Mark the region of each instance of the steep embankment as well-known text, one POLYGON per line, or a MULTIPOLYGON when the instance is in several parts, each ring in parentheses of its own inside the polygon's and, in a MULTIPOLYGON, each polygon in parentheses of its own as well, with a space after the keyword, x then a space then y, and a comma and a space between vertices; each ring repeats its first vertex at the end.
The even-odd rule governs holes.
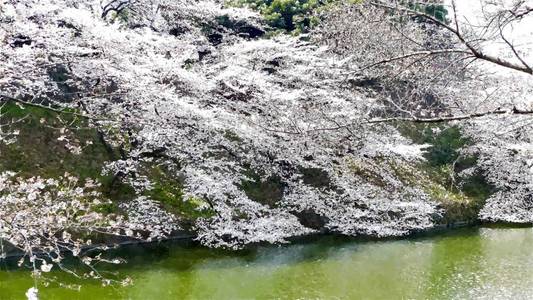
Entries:
MULTIPOLYGON (((245 9, 226 9, 211 1, 193 3, 174 1, 152 11, 141 3, 103 19, 96 3, 74 4, 63 0, 47 7, 25 2, 6 5, 2 14, 2 71, 5 75, 0 84, 3 94, 13 98, 0 113, 3 122, 28 114, 27 118, 8 126, 14 142, 0 144, 0 170, 16 171, 22 177, 36 176, 51 177, 67 172, 82 178, 91 178, 101 182, 103 195, 114 202, 98 208, 99 213, 110 215, 123 214, 127 219, 131 212, 121 205, 149 200, 176 217, 180 228, 194 232, 202 243, 211 246, 239 247, 256 242, 283 242, 286 238, 316 232, 331 232, 349 235, 400 236, 459 221, 475 221, 485 193, 477 191, 478 175, 463 180, 471 189, 458 188, 452 171, 460 145, 452 144, 462 139, 455 129, 439 134, 433 134, 399 124, 368 124, 368 115, 382 107, 360 83, 366 78, 345 79, 354 72, 345 61, 333 55, 327 48, 294 36, 282 35, 266 39, 264 26, 259 15, 245 9), (71 111, 59 113, 27 105, 23 102, 51 105, 57 109, 70 106, 71 111), (453 152, 442 160, 439 151, 453 152), (423 148, 429 149, 429 155, 423 156, 423 148)), ((153 217, 148 230, 166 221, 153 217)), ((472 163, 464 161, 464 169, 472 163)))

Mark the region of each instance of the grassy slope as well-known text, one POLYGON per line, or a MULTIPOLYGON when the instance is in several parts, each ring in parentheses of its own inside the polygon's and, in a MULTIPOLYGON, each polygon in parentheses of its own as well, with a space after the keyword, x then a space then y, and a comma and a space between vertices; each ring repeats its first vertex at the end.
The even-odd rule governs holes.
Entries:
MULTIPOLYGON (((109 149, 99 138, 97 131, 89 126, 87 121, 68 113, 61 114, 40 108, 30 107, 23 108, 10 103, 3 111, 2 122, 14 118, 25 117, 24 121, 15 124, 13 129, 20 130, 17 142, 9 145, 0 144, 0 171, 16 171, 21 177, 39 176, 47 178, 60 176, 67 172, 82 179, 93 178, 102 183, 102 191, 105 196, 113 200, 114 204, 101 207, 101 211, 110 213, 117 212, 117 203, 131 199, 135 194, 131 187, 120 182, 112 184, 112 177, 101 175, 101 170, 106 161, 112 160, 119 156, 117 149, 109 149), (65 142, 58 139, 63 134, 83 147, 81 155, 72 154, 65 146, 65 142), (61 132, 60 128, 66 127, 71 129, 61 132)), ((440 132, 435 133, 435 127, 400 124, 399 128, 403 135, 410 137, 415 143, 429 143, 433 146, 426 155, 427 162, 415 164, 404 164, 390 161, 376 162, 394 170, 395 174, 404 184, 417 186, 421 188, 444 207, 447 212, 444 222, 451 223, 458 221, 476 221, 478 212, 491 191, 491 187, 486 184, 481 176, 475 176, 454 182, 451 179, 453 174, 475 164, 475 159, 470 157, 463 158, 459 156, 458 150, 468 144, 468 140, 464 139, 456 127, 439 128, 440 132)), ((211 217, 214 213, 204 199, 198 198, 184 199, 181 179, 172 177, 166 165, 158 162, 151 165, 147 165, 140 171, 154 183, 154 188, 143 194, 161 203, 163 207, 181 217, 186 225, 191 225, 197 217, 211 217)), ((278 179, 274 178, 265 183, 244 181, 242 187, 251 198, 272 206, 281 196, 283 186, 278 179)), ((357 168, 360 175, 371 181, 379 181, 379 174, 370 174, 363 168, 357 168)), ((254 178, 258 174, 247 174, 254 178)))
MULTIPOLYGON (((113 181, 112 176, 104 176, 100 173, 105 162, 114 160, 120 157, 117 149, 108 148, 99 137, 97 130, 89 126, 87 120, 81 119, 70 113, 59 113, 42 108, 26 106, 22 107, 9 102, 3 109, 0 123, 5 123, 9 120, 23 118, 23 121, 15 123, 10 129, 20 131, 16 142, 8 145, 0 143, 0 171, 15 171, 18 176, 25 177, 39 176, 45 178, 56 178, 63 175, 67 172, 83 181, 88 178, 94 179, 102 184, 101 191, 104 196, 113 200, 113 204, 106 204, 98 208, 102 213, 118 213, 118 202, 131 200, 136 195, 132 187, 119 181, 113 181), (65 146, 66 142, 57 139, 61 136, 65 136, 75 144, 82 146, 82 154, 74 154, 65 146), (67 130, 61 131, 65 126, 67 130)), ((193 198, 183 199, 182 184, 179 179, 172 178, 164 167, 155 164, 146 165, 139 175, 145 175, 155 184, 153 189, 143 194, 161 203, 164 208, 176 214, 187 224, 199 217, 209 217, 214 213, 206 207, 206 203, 201 198, 193 198)))
POLYGON ((440 203, 446 210, 445 222, 451 223, 459 221, 467 221, 472 222, 477 220, 477 214, 491 193, 492 188, 479 173, 466 178, 459 178, 456 173, 476 165, 475 157, 460 155, 459 150, 469 145, 470 141, 463 137, 458 127, 449 127, 442 125, 399 124, 398 128, 403 135, 408 137, 418 144, 428 144, 432 146, 425 155, 427 161, 416 166, 397 168, 400 178, 404 178, 407 183, 418 185, 436 201, 440 203))

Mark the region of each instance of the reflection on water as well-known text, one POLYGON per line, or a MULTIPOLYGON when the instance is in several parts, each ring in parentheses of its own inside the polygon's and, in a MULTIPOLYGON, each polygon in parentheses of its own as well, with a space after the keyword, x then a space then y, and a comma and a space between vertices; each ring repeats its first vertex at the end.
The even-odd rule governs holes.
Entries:
MULTIPOLYGON (((41 287, 42 299, 285 299, 526 299, 533 296, 533 228, 472 228, 453 231, 443 235, 391 241, 348 241, 333 237, 323 238, 316 241, 280 247, 264 247, 237 253, 218 251, 197 247, 180 245, 140 246, 126 248, 121 254, 128 258, 129 264, 117 268, 121 276, 132 276, 134 284, 127 287, 103 287, 96 282, 82 282, 81 291, 68 290, 53 284, 48 287, 41 287)), ((33 284, 28 272, 4 268, 0 273, 0 299, 22 299, 25 291, 33 284)), ((76 283, 73 279, 60 272, 51 272, 63 283, 76 283)))

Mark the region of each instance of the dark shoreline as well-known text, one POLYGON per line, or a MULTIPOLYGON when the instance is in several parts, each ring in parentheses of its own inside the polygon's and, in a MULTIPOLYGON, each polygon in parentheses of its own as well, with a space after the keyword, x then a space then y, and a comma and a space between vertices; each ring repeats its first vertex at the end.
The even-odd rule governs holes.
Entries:
MULTIPOLYGON (((381 241, 389 241, 410 239, 431 237, 441 235, 459 229, 479 227, 480 228, 528 228, 533 227, 533 223, 486 222, 478 221, 472 222, 458 222, 447 224, 440 224, 430 229, 413 232, 409 234, 401 236, 396 236, 380 237, 369 235, 350 236, 332 232, 318 232, 300 236, 291 237, 287 239, 288 243, 279 245, 285 245, 297 243, 309 243, 325 237, 336 238, 346 241, 365 242, 372 241, 376 242, 381 241)), ((164 239, 151 241, 137 240, 125 240, 114 243, 106 243, 107 246, 114 250, 131 246, 154 246, 160 244, 192 244, 192 246, 203 247, 199 242, 195 240, 196 236, 195 234, 181 232, 164 239)), ((251 250, 260 246, 276 246, 275 244, 261 243, 257 243, 248 245, 242 249, 238 250, 222 249, 215 249, 218 250, 233 252, 251 250)), ((1 259, 6 261, 20 258, 25 255, 17 250, 8 250, 5 258, 1 259)), ((103 244, 96 244, 85 249, 105 245, 103 244)), ((5 244, 4 247, 12 247, 5 244)))

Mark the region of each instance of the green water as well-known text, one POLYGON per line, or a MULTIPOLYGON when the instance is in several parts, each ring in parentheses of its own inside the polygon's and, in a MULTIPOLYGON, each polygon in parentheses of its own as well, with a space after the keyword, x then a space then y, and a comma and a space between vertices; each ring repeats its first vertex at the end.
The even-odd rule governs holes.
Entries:
MULTIPOLYGON (((123 254, 130 263, 114 268, 121 276, 130 275, 135 283, 126 287, 103 287, 97 282, 83 282, 80 291, 66 289, 54 284, 39 288, 41 299, 291 299, 524 299, 533 298, 533 228, 471 228, 449 232, 445 234, 401 240, 383 241, 349 241, 338 238, 321 238, 315 241, 280 247, 264 247, 237 253, 215 251, 195 246, 173 245, 133 247, 127 248, 123 254)), ((23 299, 25 292, 34 282, 27 273, 6 267, 5 262, 0 274, 0 299, 23 299)), ((51 272, 62 283, 77 283, 72 278, 58 272, 51 272)))

